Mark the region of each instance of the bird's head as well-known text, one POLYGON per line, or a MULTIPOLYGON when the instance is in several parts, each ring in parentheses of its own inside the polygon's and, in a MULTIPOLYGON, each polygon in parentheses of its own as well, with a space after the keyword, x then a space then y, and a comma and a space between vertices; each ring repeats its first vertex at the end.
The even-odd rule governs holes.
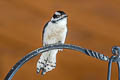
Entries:
POLYGON ((67 19, 68 16, 67 16, 65 12, 61 11, 56 11, 53 16, 51 20, 51 22, 55 23, 63 20, 63 19, 67 19))

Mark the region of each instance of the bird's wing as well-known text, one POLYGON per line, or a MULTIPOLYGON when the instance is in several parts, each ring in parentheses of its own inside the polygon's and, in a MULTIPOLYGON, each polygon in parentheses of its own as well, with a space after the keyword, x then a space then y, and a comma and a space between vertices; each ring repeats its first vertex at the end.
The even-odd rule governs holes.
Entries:
POLYGON ((44 26, 42 34, 42 43, 43 45, 43 41, 45 30, 49 22, 49 20, 44 26))

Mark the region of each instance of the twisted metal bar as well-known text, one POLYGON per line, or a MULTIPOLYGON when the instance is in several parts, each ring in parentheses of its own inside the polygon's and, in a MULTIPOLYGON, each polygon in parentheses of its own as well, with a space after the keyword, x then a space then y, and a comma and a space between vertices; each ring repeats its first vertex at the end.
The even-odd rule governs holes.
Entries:
POLYGON ((109 61, 109 60, 108 56, 104 56, 104 55, 97 52, 95 52, 91 50, 87 49, 77 46, 69 44, 52 44, 54 45, 50 45, 45 47, 39 48, 29 53, 25 56, 13 66, 11 70, 9 71, 4 80, 11 80, 15 74, 19 69, 22 65, 31 59, 39 54, 50 50, 57 49, 70 49, 74 50, 79 51, 86 54, 86 55, 91 56, 104 61, 109 61))

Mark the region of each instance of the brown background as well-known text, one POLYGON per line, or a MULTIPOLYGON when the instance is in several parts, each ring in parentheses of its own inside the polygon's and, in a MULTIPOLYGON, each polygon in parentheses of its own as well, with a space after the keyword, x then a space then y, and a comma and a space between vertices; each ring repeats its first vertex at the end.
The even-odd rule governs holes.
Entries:
MULTIPOLYGON (((24 56, 29 52, 33 50, 42 46, 42 39, 41 41, 42 30, 44 25, 51 17, 56 10, 63 10, 69 15, 68 20, 68 30, 69 28, 68 35, 66 41, 66 43, 78 45, 98 52, 103 53, 108 56, 111 56, 111 47, 115 45, 120 45, 120 1, 118 0, 0 0, 0 80, 3 80, 5 76, 13 65, 24 56)), ((106 80, 107 76, 107 63, 85 55, 79 52, 74 51, 70 50, 64 50, 64 52, 60 52, 57 56, 57 65, 56 69, 52 71, 47 73, 45 76, 41 76, 40 74, 36 74, 36 63, 39 57, 39 56, 36 57, 31 60, 23 66, 21 68, 16 74, 13 78, 13 80, 89 80, 106 80)), ((117 65, 113 66, 112 75, 112 80, 116 80, 117 78, 117 65)))

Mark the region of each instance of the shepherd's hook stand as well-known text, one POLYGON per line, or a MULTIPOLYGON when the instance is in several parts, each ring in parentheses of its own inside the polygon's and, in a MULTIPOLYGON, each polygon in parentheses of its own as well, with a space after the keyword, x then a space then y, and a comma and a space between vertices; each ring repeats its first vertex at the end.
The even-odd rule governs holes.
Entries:
POLYGON ((108 73, 107 80, 111 80, 111 74, 112 62, 116 62, 118 66, 118 80, 120 80, 120 47, 116 46, 115 45, 112 49, 112 54, 114 55, 109 58, 108 69, 108 73))
POLYGON ((12 67, 12 68, 8 73, 4 79, 5 80, 11 80, 16 73, 21 67, 25 63, 31 59, 39 54, 40 54, 47 51, 55 49, 69 49, 78 51, 83 53, 89 56, 91 56, 97 59, 104 61, 108 61, 108 73, 107 80, 111 80, 111 72, 112 62, 117 62, 118 66, 118 71, 119 77, 118 75, 118 80, 120 80, 120 47, 116 46, 115 45, 112 49, 113 56, 109 58, 108 56, 104 56, 103 54, 97 52, 84 48, 83 48, 79 46, 68 44, 55 44, 47 46, 40 48, 39 48, 29 53, 25 56, 12 67))

